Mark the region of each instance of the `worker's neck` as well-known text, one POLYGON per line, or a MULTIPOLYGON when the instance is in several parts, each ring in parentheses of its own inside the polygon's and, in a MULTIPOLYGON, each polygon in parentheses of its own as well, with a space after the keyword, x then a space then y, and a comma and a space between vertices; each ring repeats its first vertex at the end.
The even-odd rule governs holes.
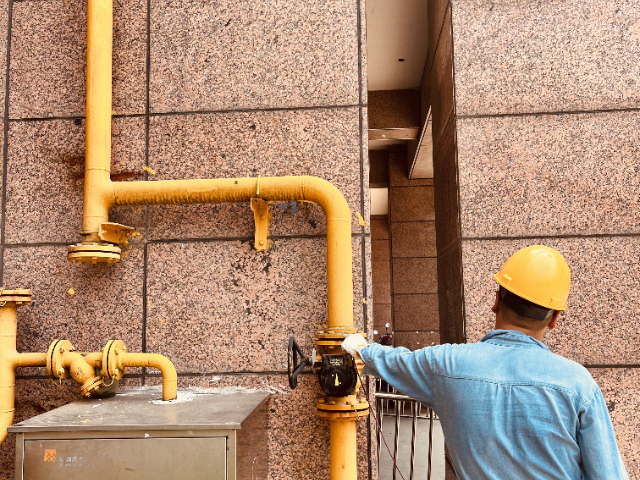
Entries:
POLYGON ((534 330, 518 325, 513 324, 503 319, 497 318, 495 324, 495 329, 506 330, 512 330, 521 332, 536 339, 537 340, 542 342, 544 334, 548 328, 545 327, 541 329, 534 330))

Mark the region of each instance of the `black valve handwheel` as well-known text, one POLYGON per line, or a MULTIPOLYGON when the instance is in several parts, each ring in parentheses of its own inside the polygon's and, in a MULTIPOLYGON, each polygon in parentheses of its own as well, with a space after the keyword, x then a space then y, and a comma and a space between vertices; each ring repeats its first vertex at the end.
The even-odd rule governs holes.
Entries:
POLYGON ((311 361, 305 357, 303 351, 298 345, 293 336, 291 336, 289 340, 288 353, 288 368, 289 384, 291 389, 295 389, 297 385, 297 376, 306 367, 311 365, 311 361))

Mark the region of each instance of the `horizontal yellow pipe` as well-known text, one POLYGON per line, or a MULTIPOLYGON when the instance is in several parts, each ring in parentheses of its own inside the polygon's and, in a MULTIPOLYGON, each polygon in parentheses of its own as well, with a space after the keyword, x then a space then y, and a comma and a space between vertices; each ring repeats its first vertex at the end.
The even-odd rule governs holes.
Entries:
POLYGON ((162 373, 163 381, 163 400, 167 401, 177 399, 177 374, 174 366, 169 359, 159 354, 141 353, 123 353, 122 365, 125 367, 152 367, 157 369, 162 373))
POLYGON ((46 353, 17 353, 11 360, 14 368, 27 367, 46 367, 46 353))
POLYGON ((129 182, 110 182, 108 175, 100 180, 88 175, 84 181, 92 187, 85 189, 85 209, 83 219, 86 240, 95 240, 91 235, 97 235, 101 223, 107 222, 109 209, 114 206, 211 203, 232 203, 249 202, 251 198, 258 197, 268 201, 308 200, 322 207, 326 215, 327 227, 328 327, 337 332, 351 333, 353 329, 353 297, 351 231, 351 213, 347 203, 340 191, 331 183, 317 177, 303 176, 224 179, 147 181, 129 182))

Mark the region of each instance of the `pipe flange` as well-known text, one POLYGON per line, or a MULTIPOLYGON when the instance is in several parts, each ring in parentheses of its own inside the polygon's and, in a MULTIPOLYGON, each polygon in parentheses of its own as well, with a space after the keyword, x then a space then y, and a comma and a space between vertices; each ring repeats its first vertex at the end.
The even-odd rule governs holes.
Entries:
POLYGON ((115 245, 107 243, 95 243, 87 242, 69 246, 68 251, 68 260, 78 263, 90 263, 94 264, 101 263, 113 264, 119 261, 121 257, 121 249, 115 245))
POLYGON ((320 399, 316 402, 317 414, 319 417, 331 420, 349 420, 347 419, 357 420, 368 415, 369 413, 369 403, 363 399, 359 398, 356 400, 346 402, 320 399))
POLYGON ((357 400, 349 401, 339 401, 323 399, 319 399, 316 403, 316 406, 319 411, 332 412, 358 412, 358 413, 366 411, 368 412, 369 404, 366 400, 359 398, 357 400))
POLYGON ((103 350, 102 365, 101 373, 104 378, 110 380, 117 380, 121 379, 125 372, 125 369, 122 363, 123 357, 126 352, 126 347, 123 341, 119 340, 109 340, 103 350))
POLYGON ((95 377, 82 386, 80 390, 82 396, 89 397, 99 392, 100 388, 104 386, 103 378, 95 377))
POLYGON ((23 305, 28 305, 32 300, 32 291, 29 289, 16 289, 12 290, 0 289, 0 306, 4 305, 7 303, 14 303, 18 306, 23 305))
POLYGON ((70 373, 69 369, 63 366, 63 358, 65 353, 75 350, 73 346, 68 340, 54 340, 51 344, 48 350, 46 362, 47 373, 51 379, 58 379, 62 380, 70 377, 70 373))

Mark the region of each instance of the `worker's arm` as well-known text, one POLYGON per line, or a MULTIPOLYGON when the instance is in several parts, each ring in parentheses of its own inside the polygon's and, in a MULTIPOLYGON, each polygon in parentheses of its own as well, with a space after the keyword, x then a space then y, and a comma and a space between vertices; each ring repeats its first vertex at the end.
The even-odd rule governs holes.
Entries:
POLYGON ((345 351, 352 354, 356 353, 367 366, 362 373, 374 375, 381 378, 401 392, 414 398, 427 406, 434 408, 435 400, 433 374, 430 364, 432 355, 431 348, 425 348, 414 352, 402 347, 393 348, 375 343, 368 345, 357 345, 355 334, 349 343, 345 341, 346 345, 345 351))
POLYGON ((628 480, 628 476, 617 446, 614 432, 604 398, 599 388, 596 388, 594 398, 590 404, 579 416, 578 444, 579 444, 582 458, 583 480, 628 480))

